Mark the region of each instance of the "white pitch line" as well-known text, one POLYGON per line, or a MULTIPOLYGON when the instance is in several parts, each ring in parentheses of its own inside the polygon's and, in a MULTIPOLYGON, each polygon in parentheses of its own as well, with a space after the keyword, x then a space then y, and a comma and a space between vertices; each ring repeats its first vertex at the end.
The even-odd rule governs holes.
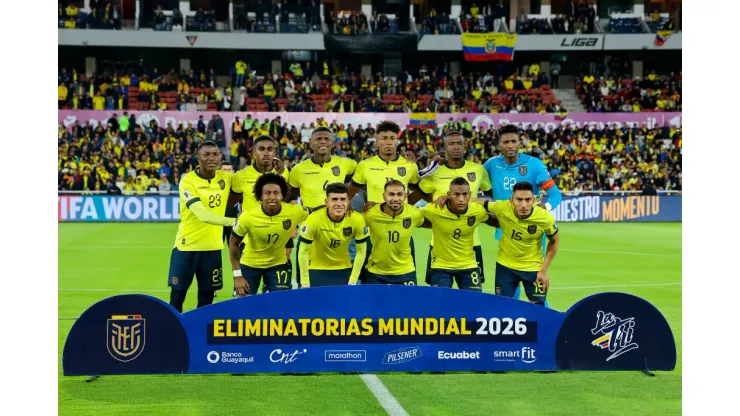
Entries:
MULTIPOLYGON (((669 282, 666 283, 627 284, 600 285, 584 286, 554 286, 550 287, 550 290, 566 290, 589 289, 611 288, 628 287, 649 287, 672 286, 682 285, 682 282, 669 282)), ((128 293, 157 292, 170 292, 170 289, 116 289, 94 288, 58 288, 58 291, 85 292, 105 292, 128 293)), ((191 291, 195 291, 197 289, 191 289, 191 291)), ((490 292, 487 289, 486 292, 490 292)))
POLYGON ((362 374, 360 376, 366 385, 389 415, 394 416, 399 415, 408 416, 409 414, 401 405, 382 382, 375 374, 362 374))
POLYGON ((618 251, 598 250, 593 250, 571 249, 566 249, 560 248, 558 251, 576 252, 589 253, 614 254, 619 255, 632 255, 643 256, 666 257, 681 257, 681 254, 663 254, 655 253, 633 252, 618 251))

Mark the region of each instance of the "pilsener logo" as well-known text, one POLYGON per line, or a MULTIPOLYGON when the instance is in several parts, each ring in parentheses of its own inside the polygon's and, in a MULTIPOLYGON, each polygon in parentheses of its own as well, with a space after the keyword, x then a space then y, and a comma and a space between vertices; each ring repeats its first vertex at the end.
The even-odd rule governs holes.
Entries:
POLYGON ((382 363, 385 364, 395 364, 404 363, 418 358, 422 356, 422 352, 420 347, 416 346, 417 347, 406 347, 402 348, 386 353, 385 354, 382 363))
POLYGON ((367 355, 366 350, 325 350, 325 362, 366 362, 367 355))

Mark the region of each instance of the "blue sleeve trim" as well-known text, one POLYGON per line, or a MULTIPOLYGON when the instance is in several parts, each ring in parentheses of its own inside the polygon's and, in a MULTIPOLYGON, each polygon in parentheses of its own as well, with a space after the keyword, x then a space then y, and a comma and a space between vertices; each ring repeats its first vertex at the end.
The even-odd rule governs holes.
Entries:
POLYGON ((370 237, 366 237, 364 238, 363 238, 359 240, 355 240, 356 244, 360 244, 365 243, 368 239, 370 237))

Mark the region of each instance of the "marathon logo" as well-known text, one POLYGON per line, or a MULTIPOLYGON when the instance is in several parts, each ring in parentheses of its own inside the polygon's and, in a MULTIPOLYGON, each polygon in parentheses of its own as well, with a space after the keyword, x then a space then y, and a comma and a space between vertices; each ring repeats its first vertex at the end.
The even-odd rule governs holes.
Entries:
POLYGON ((367 350, 325 350, 325 362, 366 362, 367 358, 367 350))

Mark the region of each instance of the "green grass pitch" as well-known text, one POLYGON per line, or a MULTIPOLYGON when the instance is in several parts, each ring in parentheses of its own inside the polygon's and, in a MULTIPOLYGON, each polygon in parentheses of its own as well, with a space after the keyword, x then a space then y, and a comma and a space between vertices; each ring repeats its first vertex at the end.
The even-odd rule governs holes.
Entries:
MULTIPOLYGON (((587 372, 480 374, 383 374, 378 377, 410 415, 572 415, 576 414, 621 415, 626 414, 659 415, 681 415, 681 224, 641 223, 578 224, 564 223, 560 225, 561 248, 551 269, 551 290, 548 297, 551 307, 562 311, 590 294, 607 291, 627 292, 644 298, 655 305, 666 317, 674 332, 678 349, 678 365, 674 372, 659 372, 656 377, 648 377, 638 372, 587 372)), ((96 301, 123 292, 146 293, 168 301, 167 275, 169 258, 177 224, 59 224, 59 348, 58 389, 59 413, 67 415, 299 415, 383 415, 385 411, 359 376, 327 374, 303 376, 254 375, 236 377, 228 375, 132 376, 106 376, 88 384, 83 377, 62 377, 61 361, 63 345, 75 318, 96 301)), ((493 274, 497 247, 494 239, 484 239, 485 266, 489 276, 483 290, 493 292, 493 274)), ((415 234, 419 270, 425 270, 430 230, 419 229, 415 234)), ((217 301, 229 299, 231 294, 230 279, 226 278, 226 289, 218 293, 217 301)), ((195 283, 184 306, 186 310, 195 308, 195 283)), ((482 229, 482 236, 492 236, 492 230, 482 229)), ((227 254, 224 249, 224 264, 229 270, 227 254)))

